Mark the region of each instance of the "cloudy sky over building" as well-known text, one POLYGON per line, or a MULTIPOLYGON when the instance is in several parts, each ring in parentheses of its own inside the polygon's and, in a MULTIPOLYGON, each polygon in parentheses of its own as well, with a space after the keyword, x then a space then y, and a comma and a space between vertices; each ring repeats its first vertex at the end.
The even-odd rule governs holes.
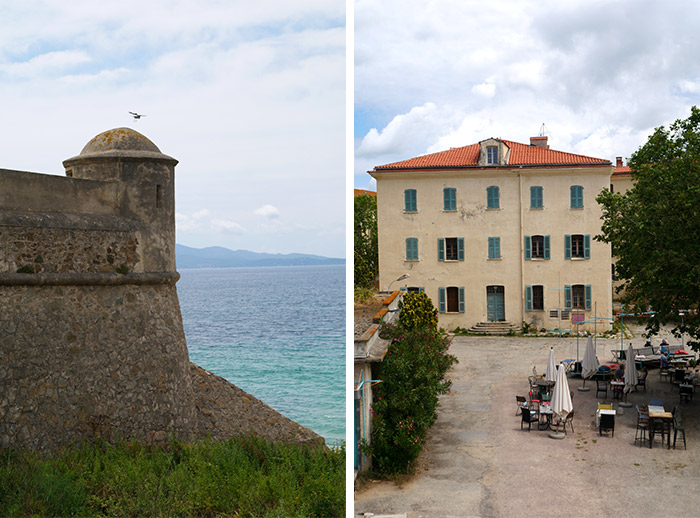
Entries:
POLYGON ((538 135, 544 123, 551 148, 615 161, 616 156, 627 158, 644 143, 654 128, 688 116, 691 106, 700 104, 700 39, 697 34, 700 21, 700 3, 692 1, 616 0, 499 0, 495 1, 457 0, 421 1, 407 0, 355 0, 355 187, 376 187, 366 171, 373 167, 427 153, 472 144, 493 136, 528 144, 529 137, 538 135))
POLYGON ((298 252, 345 257, 345 0, 264 1, 164 0, 110 2, 38 0, 0 2, 0 168, 63 174, 62 161, 77 154, 93 136, 108 129, 126 126, 143 133, 165 153, 181 161, 176 169, 177 241, 196 248, 215 245, 264 252, 298 252), (128 111, 146 114, 140 121, 133 121, 128 111))

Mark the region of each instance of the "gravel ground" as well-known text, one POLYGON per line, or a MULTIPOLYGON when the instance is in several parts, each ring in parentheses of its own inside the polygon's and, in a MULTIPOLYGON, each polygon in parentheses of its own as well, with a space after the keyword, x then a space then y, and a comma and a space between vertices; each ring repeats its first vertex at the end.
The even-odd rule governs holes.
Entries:
MULTIPOLYGON (((355 512, 357 516, 452 517, 513 517, 542 513, 581 517, 609 516, 630 517, 683 517, 700 516, 700 497, 696 493, 700 477, 700 391, 696 400, 680 405, 678 393, 668 382, 660 382, 657 369, 650 371, 646 390, 629 394, 629 403, 643 403, 656 396, 662 399, 667 410, 678 404, 686 422, 688 450, 662 448, 657 435, 652 449, 634 444, 636 416, 633 406, 616 417, 615 435, 598 435, 594 415, 597 401, 594 383, 590 392, 580 392, 581 378, 570 378, 570 387, 574 392, 574 430, 563 440, 550 439, 548 431, 520 430, 520 417, 515 416, 515 395, 526 395, 528 388, 527 377, 535 365, 539 373, 545 369, 550 346, 554 347, 555 359, 576 358, 576 339, 497 337, 455 337, 451 350, 460 360, 449 375, 453 383, 450 393, 442 397, 438 420, 430 432, 415 475, 397 482, 363 481, 355 492, 355 512)), ((611 359, 610 350, 619 346, 619 341, 598 338, 598 357, 603 362, 611 359)), ((638 328, 632 341, 635 347, 644 345, 638 328)), ((579 358, 583 356, 585 338, 579 341, 579 358)), ((678 343, 667 334, 661 334, 672 343, 678 343)))

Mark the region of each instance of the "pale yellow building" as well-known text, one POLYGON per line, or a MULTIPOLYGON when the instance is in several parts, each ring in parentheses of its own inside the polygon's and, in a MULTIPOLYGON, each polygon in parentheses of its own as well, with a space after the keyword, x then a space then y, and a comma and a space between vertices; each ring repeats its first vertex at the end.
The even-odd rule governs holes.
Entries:
MULTIPOLYGON (((402 287, 409 290, 424 290, 439 309, 439 324, 446 329, 469 328, 483 322, 507 322, 519 329, 524 321, 540 329, 576 329, 576 321, 590 321, 578 329, 593 329, 592 317, 610 318, 612 311, 611 251, 609 245, 593 240, 601 228, 601 208, 594 199, 601 190, 610 188, 613 167, 610 161, 548 149, 547 137, 533 137, 529 145, 493 138, 475 144, 376 167, 368 173, 377 180, 379 251, 379 286, 381 290, 402 287), (402 274, 410 274, 408 279, 396 282, 402 274)), ((609 328, 610 320, 599 320, 597 328, 609 328)))

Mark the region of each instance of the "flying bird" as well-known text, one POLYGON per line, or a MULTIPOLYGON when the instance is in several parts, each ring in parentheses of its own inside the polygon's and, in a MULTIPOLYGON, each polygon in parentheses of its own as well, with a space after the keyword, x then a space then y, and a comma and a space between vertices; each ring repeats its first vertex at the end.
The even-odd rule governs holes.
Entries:
POLYGON ((135 121, 138 121, 141 117, 145 117, 147 115, 141 114, 140 114, 133 112, 129 111, 129 112, 133 117, 135 121))

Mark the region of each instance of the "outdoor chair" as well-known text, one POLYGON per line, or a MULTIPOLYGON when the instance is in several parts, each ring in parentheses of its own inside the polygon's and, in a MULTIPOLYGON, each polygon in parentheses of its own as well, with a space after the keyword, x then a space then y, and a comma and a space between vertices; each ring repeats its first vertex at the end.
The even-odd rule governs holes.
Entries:
POLYGON ((664 377, 667 379, 669 379, 669 369, 667 368, 661 367, 659 370, 660 382, 664 377))
POLYGON ((673 422, 674 432, 673 447, 675 450, 676 446, 676 439, 679 431, 682 435, 684 445, 684 449, 687 449, 686 442, 686 438, 684 425, 680 422, 678 417, 674 415, 673 422))
POLYGON ((602 392, 605 396, 607 399, 607 389, 608 385, 606 380, 602 380, 598 379, 596 381, 597 388, 596 389, 596 397, 599 395, 597 394, 602 392))
POLYGON ((527 400, 524 396, 520 396, 516 395, 516 416, 524 409, 522 408, 527 408, 527 400))
POLYGON ((538 411, 532 410, 525 408, 521 413, 521 431, 523 428, 523 424, 528 423, 528 431, 530 431, 533 422, 539 430, 539 415, 538 411))
POLYGON ((566 425, 569 424, 573 434, 574 430, 573 425, 574 411, 572 410, 566 417, 563 422, 563 428, 565 435, 566 433, 566 425))
POLYGON ((640 448, 648 439, 647 434, 649 430, 650 423, 648 413, 642 410, 638 404, 637 409, 637 420, 635 436, 635 443, 639 440, 640 448))
POLYGON ((638 381, 636 385, 636 387, 643 387, 645 392, 646 392, 646 380, 648 373, 647 371, 643 371, 641 372, 643 373, 639 374, 638 381))
POLYGON ((679 386, 679 394, 680 402, 682 403, 684 399, 688 402, 692 400, 693 392, 693 387, 691 386, 686 386, 683 385, 679 386))
POLYGON ((599 424, 599 435, 602 435, 602 431, 611 431, 612 437, 614 437, 615 419, 615 415, 601 414, 599 424))
POLYGON ((597 409, 600 410, 604 409, 605 410, 613 410, 613 404, 611 403, 598 403, 597 405, 597 409))

